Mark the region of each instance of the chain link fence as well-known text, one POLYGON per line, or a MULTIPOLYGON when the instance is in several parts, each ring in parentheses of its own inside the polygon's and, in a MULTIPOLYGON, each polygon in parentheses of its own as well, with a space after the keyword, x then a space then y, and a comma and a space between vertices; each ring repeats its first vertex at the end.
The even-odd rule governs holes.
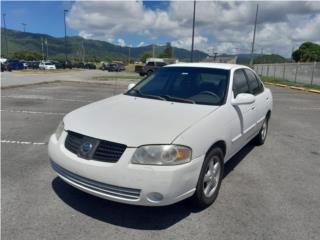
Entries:
POLYGON ((271 77, 275 79, 281 79, 296 83, 312 85, 316 85, 320 86, 320 62, 315 62, 311 63, 296 63, 262 64, 255 64, 254 69, 259 75, 271 77))

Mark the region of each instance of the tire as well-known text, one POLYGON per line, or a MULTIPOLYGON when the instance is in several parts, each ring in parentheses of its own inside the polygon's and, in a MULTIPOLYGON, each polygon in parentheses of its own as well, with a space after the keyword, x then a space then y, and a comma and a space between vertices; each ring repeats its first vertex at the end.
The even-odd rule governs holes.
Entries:
POLYGON ((216 199, 218 195, 221 184, 223 178, 224 162, 224 156, 223 152, 220 147, 215 147, 209 151, 205 158, 200 174, 196 188, 195 193, 191 199, 194 205, 202 209, 207 207, 211 205, 216 199), (211 172, 215 169, 215 173, 211 172))
POLYGON ((269 118, 267 117, 266 117, 260 130, 258 134, 254 139, 254 143, 259 146, 260 146, 264 144, 267 137, 268 129, 269 118))
POLYGON ((147 72, 147 76, 150 76, 153 72, 154 71, 150 70, 147 72))

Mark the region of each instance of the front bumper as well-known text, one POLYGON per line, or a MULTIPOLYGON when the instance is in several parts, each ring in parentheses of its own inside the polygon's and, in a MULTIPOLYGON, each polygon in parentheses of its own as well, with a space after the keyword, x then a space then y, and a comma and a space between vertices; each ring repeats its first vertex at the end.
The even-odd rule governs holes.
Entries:
POLYGON ((72 153, 64 147, 64 143, 67 133, 63 132, 58 142, 54 133, 51 137, 48 148, 52 166, 55 171, 64 181, 81 190, 96 196, 114 201, 136 205, 157 206, 169 205, 189 197, 194 194, 204 157, 204 156, 194 159, 190 163, 173 166, 155 166, 131 164, 130 160, 136 148, 127 148, 117 163, 109 163, 92 160, 83 159, 72 153), (159 198, 159 193, 162 198, 159 198))

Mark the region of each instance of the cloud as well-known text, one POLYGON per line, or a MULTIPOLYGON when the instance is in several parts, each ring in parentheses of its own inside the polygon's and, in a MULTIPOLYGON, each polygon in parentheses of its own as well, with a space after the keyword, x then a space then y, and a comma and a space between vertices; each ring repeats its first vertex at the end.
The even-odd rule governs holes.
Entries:
POLYGON ((126 45, 125 41, 123 39, 119 38, 117 41, 117 42, 121 47, 125 47, 126 45))
POLYGON ((146 43, 142 41, 143 42, 141 42, 136 46, 139 47, 140 47, 144 45, 146 43))
MULTIPOLYGON (((191 44, 193 1, 171 1, 166 9, 155 9, 145 8, 142 1, 102 1, 98 2, 92 1, 76 1, 72 6, 67 18, 67 22, 70 27, 78 31, 80 36, 102 40, 115 39, 122 39, 121 44, 130 40, 125 36, 133 35, 141 41, 157 42, 161 39, 169 39, 173 45, 189 49, 191 44)), ((290 55, 291 49, 305 41, 320 41, 320 2, 313 1, 295 2, 259 2, 259 8, 256 43, 256 50, 260 52, 262 48, 269 53, 279 53, 286 56, 290 55)), ((220 53, 250 52, 253 30, 253 25, 257 3, 245 1, 227 1, 223 2, 211 1, 197 1, 196 13, 195 48, 206 51, 209 47, 220 53)))

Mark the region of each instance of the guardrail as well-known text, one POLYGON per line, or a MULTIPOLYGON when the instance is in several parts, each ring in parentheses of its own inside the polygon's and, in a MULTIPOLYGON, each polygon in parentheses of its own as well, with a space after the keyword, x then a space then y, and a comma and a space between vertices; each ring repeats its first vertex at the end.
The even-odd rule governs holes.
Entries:
POLYGON ((254 69, 259 75, 271 77, 275 79, 281 79, 300 84, 316 85, 320 86, 320 62, 313 62, 311 63, 296 63, 262 64, 255 64, 254 69))

